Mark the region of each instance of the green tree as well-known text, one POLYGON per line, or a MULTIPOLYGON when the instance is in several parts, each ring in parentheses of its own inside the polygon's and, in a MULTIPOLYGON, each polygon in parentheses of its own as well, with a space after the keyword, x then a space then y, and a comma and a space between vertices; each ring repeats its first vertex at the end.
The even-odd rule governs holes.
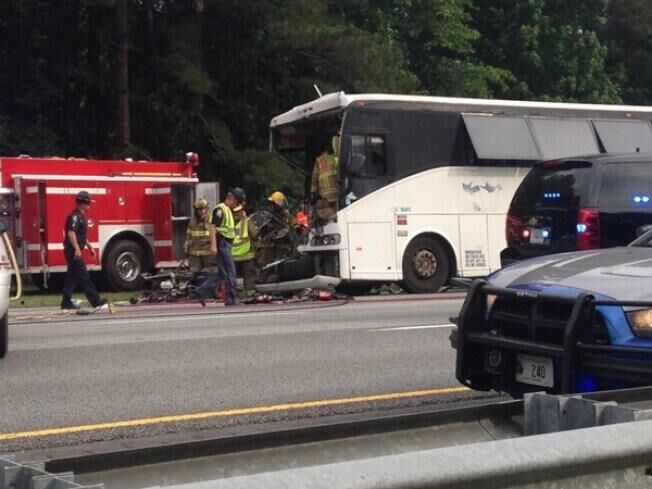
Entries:
POLYGON ((608 0, 585 0, 574 2, 563 0, 524 0, 516 2, 506 2, 502 0, 485 0, 477 2, 474 14, 475 23, 482 36, 478 46, 478 54, 484 62, 508 70, 513 76, 512 81, 506 89, 499 91, 497 95, 517 98, 611 103, 620 101, 620 88, 617 75, 608 73, 606 66, 607 48, 600 40, 599 33, 605 26, 608 0))
POLYGON ((109 152, 113 130, 113 85, 111 49, 114 36, 113 9, 99 2, 87 0, 7 0, 0 3, 0 67, 0 119, 7 120, 0 144, 1 150, 6 154, 28 153, 38 155, 59 154, 70 155, 105 154, 109 152))
POLYGON ((623 85, 622 98, 626 103, 648 105, 652 102, 652 11, 649 0, 613 0, 610 2, 607 28, 604 36, 612 49, 609 64, 613 71, 620 74, 624 71, 623 76, 624 80, 623 85))
POLYGON ((481 62, 476 58, 475 47, 480 35, 471 22, 472 0, 333 0, 332 8, 342 17, 375 34, 391 45, 399 47, 406 59, 406 69, 415 74, 420 82, 421 92, 439 95, 490 97, 497 88, 505 87, 510 78, 509 72, 481 62))

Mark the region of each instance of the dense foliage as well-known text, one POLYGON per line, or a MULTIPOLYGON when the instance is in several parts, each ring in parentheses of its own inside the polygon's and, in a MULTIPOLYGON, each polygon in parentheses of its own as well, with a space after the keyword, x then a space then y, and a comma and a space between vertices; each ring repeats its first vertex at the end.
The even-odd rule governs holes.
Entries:
POLYGON ((202 177, 242 184, 252 194, 261 195, 277 187, 297 191, 287 167, 266 151, 268 122, 272 116, 315 97, 314 83, 324 92, 338 90, 350 92, 372 91, 591 102, 649 104, 652 100, 652 10, 646 0, 88 0, 2 0, 0 10, 0 154, 60 155, 180 159, 185 151, 198 150, 202 156, 202 177))

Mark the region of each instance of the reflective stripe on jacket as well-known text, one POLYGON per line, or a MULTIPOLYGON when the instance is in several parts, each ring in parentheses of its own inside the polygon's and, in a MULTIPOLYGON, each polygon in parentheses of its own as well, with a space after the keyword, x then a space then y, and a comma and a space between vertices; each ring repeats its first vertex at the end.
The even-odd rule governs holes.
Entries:
POLYGON ((207 221, 199 222, 194 218, 192 218, 187 230, 186 245, 189 254, 195 256, 206 256, 210 254, 210 235, 207 221))
POLYGON ((216 226, 216 231, 223 237, 227 239, 232 241, 235 237, 235 222, 232 210, 224 203, 219 203, 216 207, 222 211, 222 220, 220 224, 214 223, 216 226))
POLYGON ((252 260, 255 256, 252 246, 251 239, 249 235, 249 219, 245 218, 237 223, 235 229, 235 238, 233 244, 232 253, 235 262, 242 262, 252 260))
POLYGON ((332 154, 323 153, 316 159, 312 177, 311 192, 319 194, 322 198, 332 202, 336 202, 338 198, 337 178, 338 174, 338 158, 332 154))

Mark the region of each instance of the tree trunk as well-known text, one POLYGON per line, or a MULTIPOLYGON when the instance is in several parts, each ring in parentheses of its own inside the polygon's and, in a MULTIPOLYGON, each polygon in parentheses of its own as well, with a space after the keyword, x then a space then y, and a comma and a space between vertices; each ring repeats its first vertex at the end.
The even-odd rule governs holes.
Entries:
POLYGON ((129 102, 129 70, 128 65, 129 59, 128 46, 129 48, 128 25, 128 0, 116 0, 116 20, 117 44, 118 48, 117 57, 116 77, 117 99, 117 119, 116 130, 117 150, 124 153, 127 149, 130 143, 130 125, 129 102))
MULTIPOLYGON (((203 15, 205 7, 204 0, 192 0, 193 11, 195 15, 195 21, 197 37, 197 49, 198 57, 197 59, 198 67, 201 71, 203 68, 203 15)), ((204 98, 203 94, 197 94, 194 103, 195 107, 194 108, 197 113, 202 114, 204 110, 204 98)))
POLYGON ((154 0, 144 0, 143 4, 145 11, 146 28, 148 49, 147 62, 149 66, 149 82, 151 93, 158 93, 158 54, 155 21, 154 0))

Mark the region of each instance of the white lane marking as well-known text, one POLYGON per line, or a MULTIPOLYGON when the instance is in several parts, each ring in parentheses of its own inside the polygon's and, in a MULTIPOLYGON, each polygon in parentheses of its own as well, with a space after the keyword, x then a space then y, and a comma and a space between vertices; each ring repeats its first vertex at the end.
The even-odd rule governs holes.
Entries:
MULTIPOLYGON (((80 316, 72 313, 68 318, 72 319, 79 318, 79 319, 64 322, 60 320, 65 317, 52 316, 56 323, 70 326, 92 322, 92 326, 99 326, 136 323, 140 324, 145 323, 171 322, 188 321, 195 321, 205 319, 218 319, 222 320, 235 319, 240 319, 244 317, 260 317, 261 313, 267 316, 287 316, 300 314, 305 311, 260 311, 256 313, 237 313, 215 314, 208 313, 198 314, 196 313, 187 315, 181 314, 177 314, 169 316, 155 316, 146 318, 133 316, 123 317, 119 317, 119 312, 110 318, 102 317, 98 318, 93 315, 80 316)), ((17 324, 21 326, 51 324, 46 321, 27 321, 17 324)))
POLYGON ((261 311, 257 313, 236 313, 214 314, 207 313, 203 314, 196 314, 198 313, 187 315, 181 314, 177 314, 170 316, 166 316, 158 317, 154 316, 149 318, 135 317, 113 317, 122 322, 136 322, 140 323, 145 322, 172 322, 182 320, 192 321, 198 319, 214 319, 227 320, 233 318, 259 317, 262 315, 267 316, 285 316, 301 314, 303 311, 289 311, 285 312, 279 311, 267 312, 261 311))
POLYGON ((446 324, 424 325, 410 326, 406 326, 383 328, 371 329, 368 331, 375 332, 379 332, 402 331, 414 330, 431 329, 439 329, 452 328, 457 325, 450 323, 444 323, 446 324))

